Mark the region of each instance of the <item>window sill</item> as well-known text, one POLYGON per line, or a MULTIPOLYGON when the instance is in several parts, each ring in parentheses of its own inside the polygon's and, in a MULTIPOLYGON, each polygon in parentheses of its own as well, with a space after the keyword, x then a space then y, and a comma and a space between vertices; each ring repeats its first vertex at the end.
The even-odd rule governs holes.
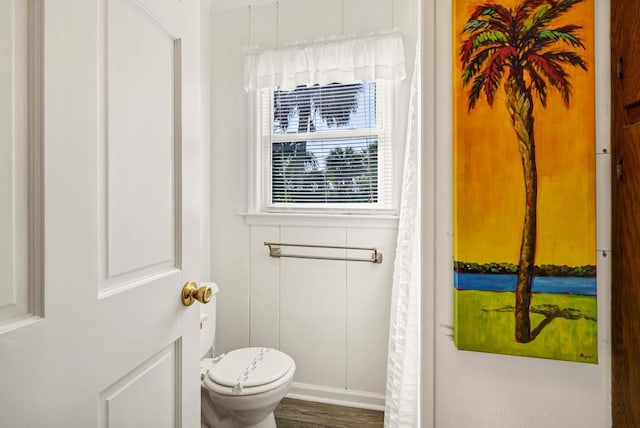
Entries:
POLYGON ((373 215, 351 214, 329 214, 307 213, 249 213, 245 212, 239 214, 245 217, 246 224, 250 226, 295 226, 318 227, 338 227, 361 228, 378 228, 397 229, 398 225, 398 216, 394 215, 373 215))

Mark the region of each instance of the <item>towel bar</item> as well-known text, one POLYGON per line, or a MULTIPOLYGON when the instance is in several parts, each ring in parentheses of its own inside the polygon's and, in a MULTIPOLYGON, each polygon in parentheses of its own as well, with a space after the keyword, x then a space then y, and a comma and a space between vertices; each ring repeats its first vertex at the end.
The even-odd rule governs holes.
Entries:
POLYGON ((378 252, 377 248, 367 247, 334 246, 326 245, 300 244, 277 243, 271 242, 264 242, 264 245, 269 247, 269 256, 277 258, 295 258, 310 259, 331 260, 348 261, 369 262, 378 264, 382 263, 383 258, 382 253, 378 252), (336 257, 307 255, 287 254, 281 252, 281 247, 297 247, 314 248, 337 249, 371 251, 372 253, 371 258, 336 257))

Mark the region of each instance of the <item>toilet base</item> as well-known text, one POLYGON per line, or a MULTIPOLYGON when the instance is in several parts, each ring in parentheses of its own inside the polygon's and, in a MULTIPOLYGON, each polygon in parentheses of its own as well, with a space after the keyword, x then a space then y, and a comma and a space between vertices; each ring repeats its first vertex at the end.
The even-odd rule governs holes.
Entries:
POLYGON ((211 400, 207 391, 203 388, 201 388, 201 428, 241 428, 238 422, 235 421, 231 414, 221 409, 217 408, 211 400))
POLYGON ((272 412, 262 421, 256 424, 252 425, 247 425, 242 428, 277 428, 275 421, 274 413, 272 412))
POLYGON ((277 428, 273 411, 268 414, 264 419, 257 423, 253 424, 242 424, 237 417, 233 417, 230 412, 214 404, 208 392, 205 388, 201 388, 201 428, 277 428))

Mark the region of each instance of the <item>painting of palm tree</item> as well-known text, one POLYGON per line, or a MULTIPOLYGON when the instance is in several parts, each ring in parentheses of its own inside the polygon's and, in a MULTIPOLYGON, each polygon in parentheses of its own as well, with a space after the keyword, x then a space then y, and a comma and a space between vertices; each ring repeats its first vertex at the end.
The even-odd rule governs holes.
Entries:
POLYGON ((513 144, 517 149, 521 166, 521 184, 524 196, 518 259, 511 264, 503 263, 490 272, 497 273, 504 272, 515 276, 515 302, 508 308, 514 313, 515 342, 525 344, 534 340, 539 332, 531 322, 532 309, 532 287, 534 275, 545 272, 537 266, 536 254, 538 234, 539 177, 536 156, 536 143, 551 144, 559 142, 536 141, 536 122, 537 112, 546 108, 554 92, 566 109, 571 109, 573 92, 572 79, 575 74, 589 71, 589 65, 583 55, 587 48, 583 39, 584 27, 571 22, 571 13, 584 0, 534 0, 475 2, 457 0, 466 6, 467 15, 458 37, 459 42, 457 54, 461 68, 460 77, 464 93, 467 114, 471 116, 483 98, 492 110, 499 98, 504 104, 513 138, 496 144, 513 144))

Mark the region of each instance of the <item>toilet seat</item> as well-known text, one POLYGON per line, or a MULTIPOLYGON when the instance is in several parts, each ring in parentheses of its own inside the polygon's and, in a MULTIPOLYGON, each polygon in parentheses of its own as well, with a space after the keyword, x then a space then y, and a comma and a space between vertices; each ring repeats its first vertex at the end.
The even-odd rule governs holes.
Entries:
POLYGON ((207 373, 203 380, 204 386, 211 391, 223 395, 241 396, 258 394, 272 390, 290 381, 295 368, 295 363, 287 354, 271 348, 254 348, 235 349, 220 359, 207 373))

